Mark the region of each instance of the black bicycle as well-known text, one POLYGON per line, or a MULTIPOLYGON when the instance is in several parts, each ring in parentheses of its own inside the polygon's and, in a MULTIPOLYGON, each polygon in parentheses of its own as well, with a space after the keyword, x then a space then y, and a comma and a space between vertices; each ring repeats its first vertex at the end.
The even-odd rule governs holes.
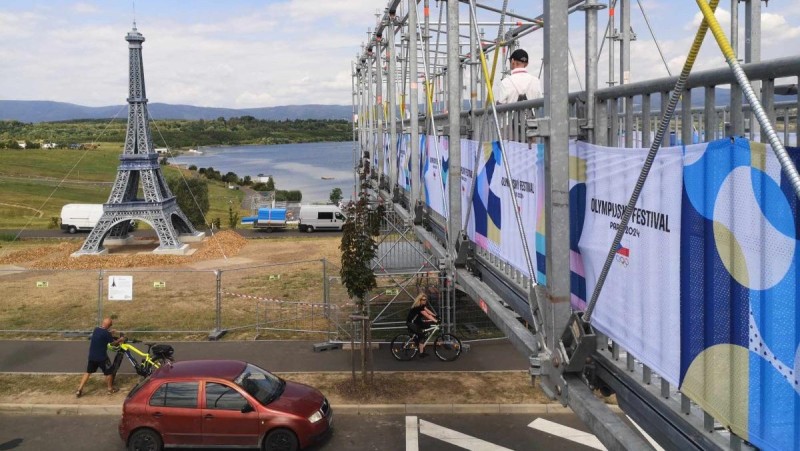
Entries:
MULTIPOLYGON (((459 357, 462 351, 462 345, 460 339, 454 335, 449 333, 442 333, 441 326, 437 323, 424 330, 427 337, 423 343, 426 347, 433 338, 433 345, 434 353, 441 361, 454 361, 459 357)), ((413 359, 418 352, 418 348, 415 342, 415 334, 402 333, 396 336, 391 343, 391 350, 392 354, 397 360, 406 361, 413 359)))

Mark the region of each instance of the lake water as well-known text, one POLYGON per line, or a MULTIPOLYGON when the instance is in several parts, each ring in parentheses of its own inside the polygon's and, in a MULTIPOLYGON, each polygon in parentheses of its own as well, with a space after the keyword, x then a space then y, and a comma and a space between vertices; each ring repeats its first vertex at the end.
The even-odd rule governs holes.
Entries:
POLYGON ((207 147, 201 148, 202 154, 186 153, 171 160, 176 164, 195 165, 199 168, 212 167, 224 174, 230 171, 241 177, 248 175, 255 179, 258 174, 273 175, 277 190, 300 190, 303 195, 302 203, 321 202, 328 201, 331 190, 337 187, 341 189, 345 199, 349 198, 353 190, 353 142, 325 142, 278 145, 258 145, 207 147), (332 177, 332 180, 323 180, 322 177, 332 177))

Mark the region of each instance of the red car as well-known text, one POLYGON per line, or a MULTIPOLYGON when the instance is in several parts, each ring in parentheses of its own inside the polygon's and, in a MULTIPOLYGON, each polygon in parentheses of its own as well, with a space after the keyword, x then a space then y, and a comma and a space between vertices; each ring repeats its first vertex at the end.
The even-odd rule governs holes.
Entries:
POLYGON ((326 398, 316 388, 284 380, 254 365, 240 361, 215 360, 179 361, 163 366, 132 389, 124 403, 118 432, 129 450, 157 451, 166 446, 213 447, 249 447, 267 450, 297 450, 318 441, 330 430, 333 418, 333 412, 326 398))

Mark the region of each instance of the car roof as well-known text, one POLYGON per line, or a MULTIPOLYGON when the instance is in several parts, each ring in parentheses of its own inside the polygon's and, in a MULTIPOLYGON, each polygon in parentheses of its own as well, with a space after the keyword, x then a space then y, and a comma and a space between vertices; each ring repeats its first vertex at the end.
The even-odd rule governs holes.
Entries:
POLYGON ((152 378, 196 377, 219 378, 229 380, 233 380, 242 373, 248 362, 233 360, 191 360, 189 361, 179 361, 163 366, 153 374, 152 378))

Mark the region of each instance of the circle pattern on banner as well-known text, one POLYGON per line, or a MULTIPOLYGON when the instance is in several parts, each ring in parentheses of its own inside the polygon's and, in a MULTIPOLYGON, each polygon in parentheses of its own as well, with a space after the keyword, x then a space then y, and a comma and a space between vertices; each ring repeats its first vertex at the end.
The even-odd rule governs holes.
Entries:
POLYGON ((717 251, 725 267, 738 283, 753 290, 763 290, 771 288, 780 282, 786 275, 794 260, 796 241, 794 236, 788 236, 775 226, 785 231, 789 230, 785 217, 792 219, 792 212, 783 194, 773 180, 756 168, 739 167, 732 170, 724 180, 715 199, 713 216, 715 241, 717 251), (755 186, 760 187, 760 196, 756 194, 755 186), (743 211, 753 213, 744 215, 735 213, 743 211))

